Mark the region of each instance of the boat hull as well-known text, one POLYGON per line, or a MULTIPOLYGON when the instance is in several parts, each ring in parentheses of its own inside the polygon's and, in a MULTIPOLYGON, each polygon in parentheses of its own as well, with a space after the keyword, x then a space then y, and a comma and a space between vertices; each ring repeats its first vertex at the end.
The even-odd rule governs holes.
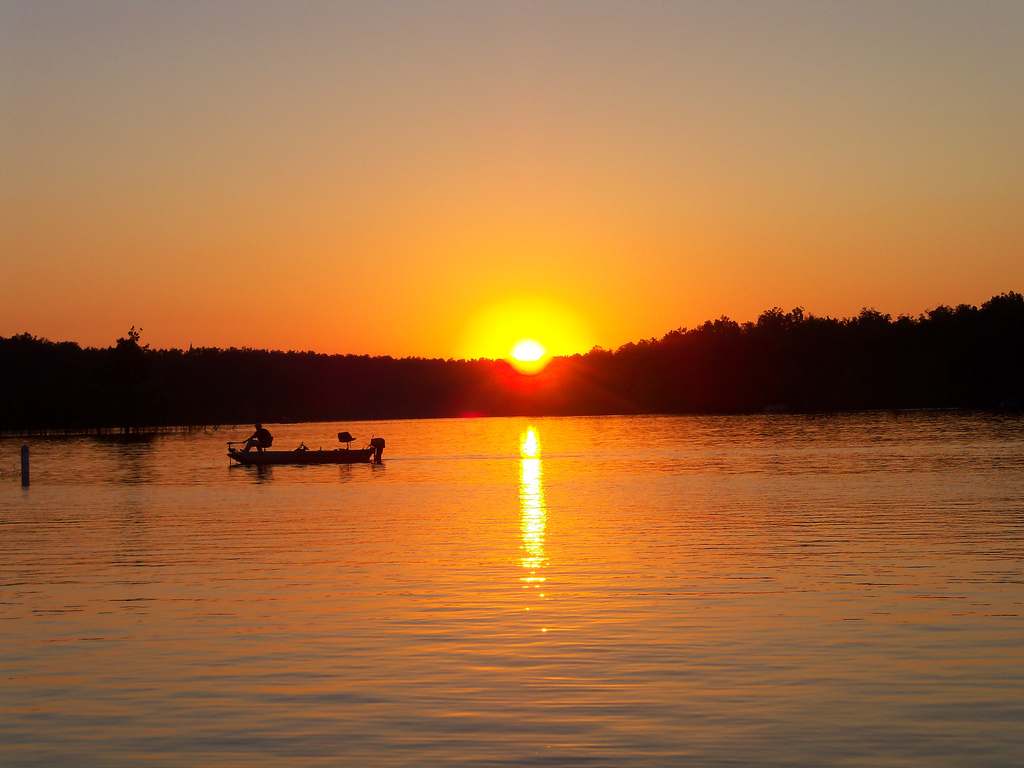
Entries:
POLYGON ((297 465, 341 464, 368 463, 372 461, 375 452, 373 448, 359 449, 346 449, 342 448, 331 450, 282 451, 255 451, 245 452, 237 450, 230 450, 227 455, 231 459, 241 465, 252 466, 292 464, 297 465))

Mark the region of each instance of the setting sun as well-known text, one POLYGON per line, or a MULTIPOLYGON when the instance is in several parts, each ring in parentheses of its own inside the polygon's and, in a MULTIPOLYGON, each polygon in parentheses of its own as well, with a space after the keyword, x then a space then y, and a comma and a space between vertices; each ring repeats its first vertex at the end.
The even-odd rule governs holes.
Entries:
POLYGON ((509 360, 516 369, 523 373, 537 373, 547 364, 549 357, 544 346, 534 339, 522 339, 515 344, 509 354, 509 360))
POLYGON ((538 296, 520 296, 502 300, 482 302, 480 309, 468 316, 461 344, 461 354, 468 358, 506 359, 520 371, 530 373, 539 372, 553 356, 576 354, 590 348, 594 343, 593 337, 577 315, 563 304, 538 296))
POLYGON ((520 362, 536 362, 545 356, 545 349, 540 343, 532 339, 525 339, 518 342, 511 351, 511 357, 520 362))

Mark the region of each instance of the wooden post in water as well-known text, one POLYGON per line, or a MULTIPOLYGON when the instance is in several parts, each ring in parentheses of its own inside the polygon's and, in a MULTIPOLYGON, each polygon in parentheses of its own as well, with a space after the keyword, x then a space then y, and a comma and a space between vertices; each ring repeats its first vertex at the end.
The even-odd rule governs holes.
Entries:
POLYGON ((21 483, 22 487, 28 487, 30 483, 30 472, 29 449, 29 445, 23 445, 21 449, 21 483))

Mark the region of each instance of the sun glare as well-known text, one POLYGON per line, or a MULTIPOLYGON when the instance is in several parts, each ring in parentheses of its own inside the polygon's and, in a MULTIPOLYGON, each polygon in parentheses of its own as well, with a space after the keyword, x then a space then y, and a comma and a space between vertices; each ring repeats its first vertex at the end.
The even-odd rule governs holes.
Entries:
POLYGON ((576 315, 564 307, 542 298, 534 297, 520 297, 483 305, 478 311, 467 316, 464 334, 459 347, 461 355, 468 359, 486 358, 507 360, 518 370, 525 372, 538 372, 554 356, 569 355, 589 349, 593 343, 588 331, 576 315))
POLYGON ((516 369, 524 373, 537 373, 547 364, 549 357, 544 346, 534 339, 522 339, 515 344, 509 354, 509 360, 516 369))

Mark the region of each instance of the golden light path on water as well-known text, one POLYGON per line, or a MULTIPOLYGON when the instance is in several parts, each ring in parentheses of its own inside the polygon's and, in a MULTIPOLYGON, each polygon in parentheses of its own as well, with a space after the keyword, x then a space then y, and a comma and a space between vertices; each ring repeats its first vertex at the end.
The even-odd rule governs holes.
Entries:
MULTIPOLYGON (((520 436, 520 481, 519 485, 521 544, 522 555, 521 564, 526 573, 521 577, 524 589, 540 590, 546 578, 539 573, 547 561, 544 549, 547 517, 542 480, 542 466, 540 441, 536 429, 530 425, 520 436)), ((544 593, 540 592, 538 596, 543 599, 544 593)))

